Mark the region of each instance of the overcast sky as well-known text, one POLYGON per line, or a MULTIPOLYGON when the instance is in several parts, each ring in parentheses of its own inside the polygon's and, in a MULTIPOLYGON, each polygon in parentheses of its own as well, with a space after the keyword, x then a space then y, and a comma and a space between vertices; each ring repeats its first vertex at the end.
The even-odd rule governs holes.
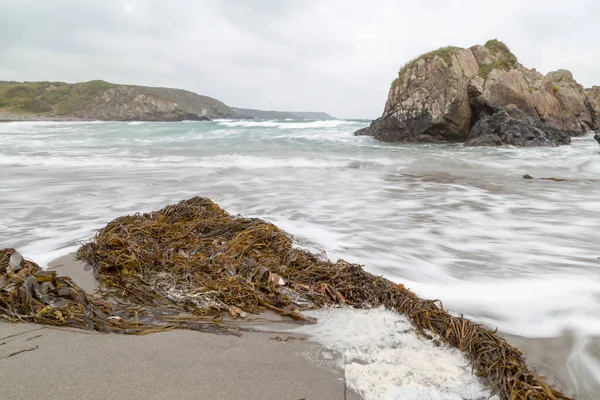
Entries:
POLYGON ((505 41, 523 64, 545 73, 558 68, 568 68, 583 86, 600 85, 600 2, 596 0, 505 0, 501 1, 385 0, 201 0, 191 1, 163 0, 75 0, 0 0, 0 80, 43 80, 72 82, 99 79, 120 83, 183 88, 216 98, 232 106, 273 110, 324 111, 341 118, 375 118, 381 114, 390 84, 401 65, 418 54, 446 45, 466 47, 494 38, 505 41))

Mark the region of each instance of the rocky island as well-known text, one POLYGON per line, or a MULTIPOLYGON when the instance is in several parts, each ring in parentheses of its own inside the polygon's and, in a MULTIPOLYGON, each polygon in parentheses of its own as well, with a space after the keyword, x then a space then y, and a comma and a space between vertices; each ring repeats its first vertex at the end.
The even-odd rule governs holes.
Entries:
POLYGON ((368 135, 382 141, 408 143, 437 142, 463 142, 469 146, 493 145, 538 146, 556 146, 570 143, 572 137, 600 129, 600 87, 596 86, 586 89, 575 80, 570 72, 562 69, 544 75, 534 69, 528 69, 518 62, 517 58, 502 41, 490 40, 484 46, 476 45, 470 48, 446 47, 421 55, 403 66, 391 86, 382 116, 372 122, 370 126, 357 131, 355 135, 368 135))

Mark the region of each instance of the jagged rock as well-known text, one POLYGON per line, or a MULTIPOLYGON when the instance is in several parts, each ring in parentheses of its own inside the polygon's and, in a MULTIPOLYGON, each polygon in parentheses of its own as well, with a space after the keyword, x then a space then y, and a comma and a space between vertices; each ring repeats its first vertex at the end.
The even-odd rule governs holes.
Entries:
POLYGON ((485 104, 495 111, 505 110, 508 105, 515 105, 527 115, 534 118, 538 117, 532 96, 529 92, 527 83, 521 71, 517 69, 512 69, 507 71, 493 68, 485 82, 483 97, 485 104))
MULTIPOLYGON (((130 121, 167 121, 200 120, 201 117, 196 114, 185 111, 174 101, 158 97, 151 94, 142 92, 132 87, 126 86, 117 86, 108 89, 92 99, 88 105, 81 110, 74 113, 75 117, 90 119, 130 121)), ((207 117, 202 117, 203 121, 207 117)))
POLYGON ((504 110, 496 112, 492 115, 479 120, 473 127, 464 146, 490 146, 509 145, 525 147, 533 147, 546 146, 555 147, 561 144, 566 144, 570 143, 570 137, 561 131, 554 130, 551 128, 544 127, 542 123, 531 117, 515 106, 511 106, 504 110))
MULTIPOLYGON (((557 71, 552 71, 545 76, 542 84, 546 92, 553 93, 561 111, 559 115, 552 116, 560 121, 560 128, 572 136, 578 136, 593 129, 593 120, 592 115, 586 104, 587 97, 582 85, 576 82, 569 71, 562 69, 557 71)), ((558 128, 558 123, 554 125, 558 128)))
POLYGON ((383 117, 374 122, 368 130, 362 132, 383 141, 406 142, 431 142, 464 140, 467 134, 471 117, 471 110, 469 105, 467 89, 471 79, 477 75, 477 62, 469 50, 452 48, 441 50, 422 56, 406 65, 402 70, 390 90, 383 117))
POLYGON ((577 136, 593 129, 600 129, 600 88, 585 89, 573 79, 572 73, 565 70, 554 71, 544 76, 536 70, 523 67, 503 42, 491 40, 483 46, 477 45, 467 49, 445 48, 420 56, 401 69, 389 92, 383 115, 366 128, 359 130, 356 135, 369 135, 384 141, 409 142, 461 142, 469 139, 470 145, 488 143, 493 146, 501 143, 494 137, 486 138, 476 130, 475 135, 468 133, 482 120, 489 121, 480 127, 502 118, 510 117, 511 130, 501 134, 494 133, 503 143, 521 146, 544 146, 570 143, 569 136, 577 136), (523 124, 517 124, 515 120, 523 118, 523 124))
POLYGON ((489 49, 481 45, 473 45, 470 49, 474 56, 479 66, 480 65, 488 65, 493 63, 495 59, 494 55, 493 55, 489 49))

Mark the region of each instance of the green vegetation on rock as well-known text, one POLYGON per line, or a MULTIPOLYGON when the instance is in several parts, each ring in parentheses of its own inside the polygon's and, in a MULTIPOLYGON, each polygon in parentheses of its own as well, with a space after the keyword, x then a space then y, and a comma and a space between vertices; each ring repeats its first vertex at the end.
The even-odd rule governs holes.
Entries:
POLYGON ((486 80, 492 70, 497 69, 507 71, 518 66, 518 59, 510 50, 506 44, 496 39, 486 41, 484 47, 487 48, 496 58, 496 60, 489 64, 485 65, 480 65, 479 70, 479 75, 486 80))
POLYGON ((398 77, 391 83, 394 88, 404 82, 404 78, 407 71, 413 67, 416 62, 422 59, 425 60, 429 60, 437 56, 441 58, 445 63, 448 67, 452 65, 452 56, 456 50, 460 50, 460 48, 452 46, 446 46, 430 52, 422 54, 404 64, 400 69, 398 73, 398 77))
POLYGON ((94 119, 110 121, 132 120, 157 121, 176 121, 184 119, 201 120, 216 118, 240 118, 239 114, 219 100, 181 89, 114 84, 101 80, 94 80, 86 82, 75 83, 53 82, 28 82, 0 81, 0 118, 5 119, 46 119, 94 119), (132 104, 138 100, 140 104, 132 104))
POLYGON ((117 85, 110 83, 100 80, 96 80, 87 82, 72 84, 70 90, 57 107, 55 112, 59 115, 69 114, 83 108, 88 104, 89 104, 93 97, 100 92, 117 85))

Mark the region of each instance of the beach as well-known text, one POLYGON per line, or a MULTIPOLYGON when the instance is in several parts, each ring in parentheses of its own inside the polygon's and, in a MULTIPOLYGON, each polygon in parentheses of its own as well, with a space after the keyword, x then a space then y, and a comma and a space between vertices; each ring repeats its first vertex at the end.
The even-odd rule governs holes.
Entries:
MULTIPOLYGON (((167 398, 191 399, 204 398, 277 399, 362 399, 348 384, 344 363, 337 352, 309 340, 307 336, 293 331, 299 324, 270 312, 259 316, 251 316, 248 320, 230 321, 241 328, 240 336, 215 334, 184 330, 178 330, 142 335, 119 335, 59 328, 34 324, 0 322, 0 358, 1 390, 11 398, 42 398, 49 399, 82 398, 92 399, 167 398)), ((512 335, 503 335, 510 343, 518 348, 527 356, 528 364, 533 370, 568 395, 576 395, 578 400, 593 400, 599 389, 593 376, 585 376, 585 371, 575 371, 570 359, 576 347, 573 338, 567 336, 547 339, 534 339, 512 335)), ((92 273, 82 261, 75 261, 72 253, 50 262, 48 269, 72 278, 76 284, 91 293, 99 286, 92 273)), ((599 338, 594 338, 585 355, 600 356, 599 338)))
MULTIPOLYGON (((505 148, 488 149, 446 145, 389 145, 350 135, 365 121, 220 121, 201 123, 24 122, 0 124, 0 135, 5 142, 0 167, 6 179, 0 222, 0 241, 47 269, 56 266, 50 261, 77 249, 114 218, 153 211, 195 195, 211 198, 232 215, 263 218, 292 235, 295 245, 329 260, 341 259, 364 265, 364 270, 405 286, 422 299, 438 299, 453 313, 497 329, 526 356, 531 368, 571 396, 576 391, 580 400, 597 398, 598 354, 596 345, 598 334, 598 233, 595 222, 599 206, 596 200, 597 144, 590 135, 574 139, 570 147, 533 149, 505 148), (535 177, 561 177, 566 181, 523 179, 525 173, 535 177)), ((387 363, 388 352, 382 352, 378 368, 365 368, 357 375, 385 387, 397 384, 401 367, 387 363), (380 375, 398 378, 381 384, 380 375)), ((40 348, 3 360, 12 362, 35 355, 40 348)), ((96 286, 94 279, 76 282, 89 292, 96 286)), ((279 332, 264 339, 268 344, 279 341, 270 337, 288 337, 279 332)), ((395 362, 401 359, 396 347, 388 346, 395 362)), ((70 275, 68 262, 57 273, 70 275)), ((347 320, 342 327, 358 326, 355 320, 347 320)), ((372 340, 380 338, 380 332, 371 330, 372 340)), ((95 370, 94 355, 86 369, 95 370)), ((457 363, 470 371, 468 360, 457 363)))
MULTIPOLYGON (((31 324, 0 322, 0 391, 4 398, 19 399, 31 398, 56 399, 130 399, 134 398, 157 399, 171 398, 184 399, 338 399, 357 400, 362 398, 345 386, 344 373, 335 353, 296 334, 285 334, 295 324, 270 313, 262 315, 256 323, 244 322, 242 335, 221 335, 184 330, 177 330, 138 336, 134 335, 104 334, 92 331, 82 331, 31 324)), ((91 271, 85 271, 82 263, 74 261, 71 254, 54 261, 50 266, 62 275, 68 275, 86 290, 93 290, 96 284, 91 271)))
POLYGON ((11 324, 0 321, 0 373, 2 377, 0 388, 3 398, 10 399, 38 398, 43 399, 130 399, 134 398, 155 399, 175 398, 184 399, 361 399, 354 392, 345 388, 343 371, 336 366, 334 354, 313 343, 302 340, 276 340, 277 334, 269 333, 244 332, 242 336, 220 335, 181 330, 138 336, 69 331, 33 324, 11 324), (5 359, 19 350, 24 352, 5 359))

